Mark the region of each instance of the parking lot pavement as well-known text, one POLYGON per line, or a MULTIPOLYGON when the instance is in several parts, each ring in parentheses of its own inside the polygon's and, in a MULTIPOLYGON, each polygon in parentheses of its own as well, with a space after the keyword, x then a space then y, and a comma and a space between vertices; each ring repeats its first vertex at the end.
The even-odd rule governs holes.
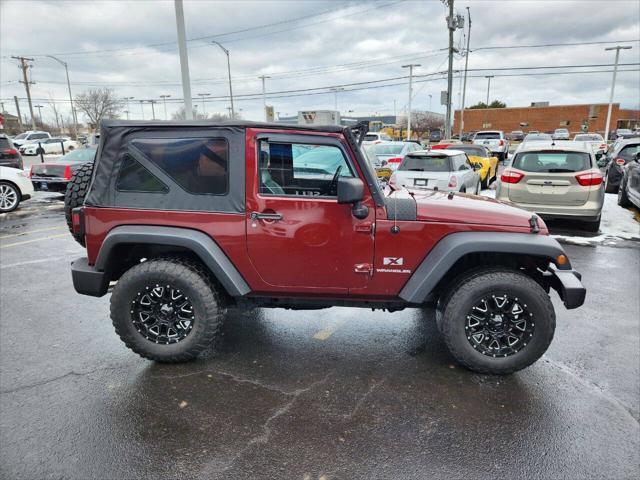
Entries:
POLYGON ((0 477, 15 479, 52 478, 235 478, 366 479, 419 478, 638 478, 640 457, 640 332, 637 284, 640 267, 640 242, 627 242, 616 247, 567 245, 567 251, 588 290, 586 305, 568 312, 553 294, 557 315, 556 336, 547 354, 530 368, 505 378, 474 374, 454 365, 435 329, 432 311, 407 310, 394 313, 343 308, 307 312, 272 310, 228 313, 224 337, 206 357, 190 364, 156 365, 133 354, 117 339, 108 317, 109 299, 78 296, 72 289, 68 263, 85 252, 67 235, 61 209, 39 209, 24 216, 6 215, 0 227, 0 280, 2 287, 0 326, 0 477))

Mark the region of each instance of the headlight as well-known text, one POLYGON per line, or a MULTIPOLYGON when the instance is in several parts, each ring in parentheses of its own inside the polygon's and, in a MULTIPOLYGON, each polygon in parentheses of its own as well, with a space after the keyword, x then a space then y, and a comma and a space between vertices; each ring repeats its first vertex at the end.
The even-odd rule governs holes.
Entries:
POLYGON ((26 178, 28 178, 28 174, 26 173, 22 170, 21 170, 16 173, 19 176, 26 178))

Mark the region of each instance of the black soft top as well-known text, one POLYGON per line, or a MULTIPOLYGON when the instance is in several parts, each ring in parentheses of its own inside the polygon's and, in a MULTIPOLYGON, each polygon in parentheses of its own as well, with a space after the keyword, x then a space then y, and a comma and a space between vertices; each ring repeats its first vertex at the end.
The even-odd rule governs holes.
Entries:
POLYGON ((246 121, 242 120, 224 121, 200 120, 181 120, 169 121, 147 120, 102 120, 101 125, 102 129, 121 128, 129 127, 134 128, 147 127, 160 128, 183 127, 209 127, 240 128, 262 128, 286 130, 307 131, 311 131, 333 133, 342 133, 349 127, 333 125, 314 126, 310 125, 294 125, 274 123, 246 121))

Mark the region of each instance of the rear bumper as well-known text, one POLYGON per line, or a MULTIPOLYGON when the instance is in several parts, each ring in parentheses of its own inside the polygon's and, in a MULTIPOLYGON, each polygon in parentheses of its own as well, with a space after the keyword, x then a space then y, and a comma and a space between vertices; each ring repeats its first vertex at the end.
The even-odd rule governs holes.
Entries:
POLYGON ((588 201, 582 205, 573 206, 544 204, 521 203, 510 200, 507 190, 500 185, 496 195, 497 200, 509 201, 515 206, 522 209, 536 213, 544 218, 553 219, 597 220, 601 216, 604 200, 604 189, 600 186, 600 191, 595 194, 591 193, 588 201))
POLYGON ((89 265, 87 257, 81 257, 72 262, 71 266, 72 278, 74 287, 77 293, 90 296, 101 297, 107 293, 109 284, 109 280, 105 272, 98 271, 95 267, 89 265))
POLYGON ((62 192, 66 191, 67 185, 70 181, 65 179, 42 177, 32 177, 31 180, 35 190, 38 191, 55 191, 62 192))
POLYGON ((549 269, 552 276, 551 286, 557 291, 564 304, 567 309, 573 309, 583 305, 586 295, 586 289, 581 282, 581 274, 573 270, 559 270, 551 263, 549 269))

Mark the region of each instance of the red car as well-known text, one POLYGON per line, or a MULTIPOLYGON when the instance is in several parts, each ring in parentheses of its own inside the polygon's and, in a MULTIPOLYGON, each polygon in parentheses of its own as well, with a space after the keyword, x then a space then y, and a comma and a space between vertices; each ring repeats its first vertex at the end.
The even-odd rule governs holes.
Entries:
POLYGON ((79 294, 104 296, 112 283, 111 314, 115 329, 127 346, 144 357, 163 362, 191 361, 217 336, 227 308, 266 308, 317 309, 341 305, 395 311, 408 308, 436 307, 439 328, 455 360, 478 372, 505 374, 524 368, 538 359, 549 346, 555 329, 555 313, 547 292, 556 289, 568 309, 582 305, 586 292, 561 246, 549 236, 545 223, 533 214, 490 199, 430 190, 382 189, 358 145, 367 129, 334 126, 314 127, 248 123, 104 121, 102 126, 101 143, 95 163, 80 167, 68 188, 65 207, 72 234, 87 248, 87 255, 72 264, 73 283, 79 294))

